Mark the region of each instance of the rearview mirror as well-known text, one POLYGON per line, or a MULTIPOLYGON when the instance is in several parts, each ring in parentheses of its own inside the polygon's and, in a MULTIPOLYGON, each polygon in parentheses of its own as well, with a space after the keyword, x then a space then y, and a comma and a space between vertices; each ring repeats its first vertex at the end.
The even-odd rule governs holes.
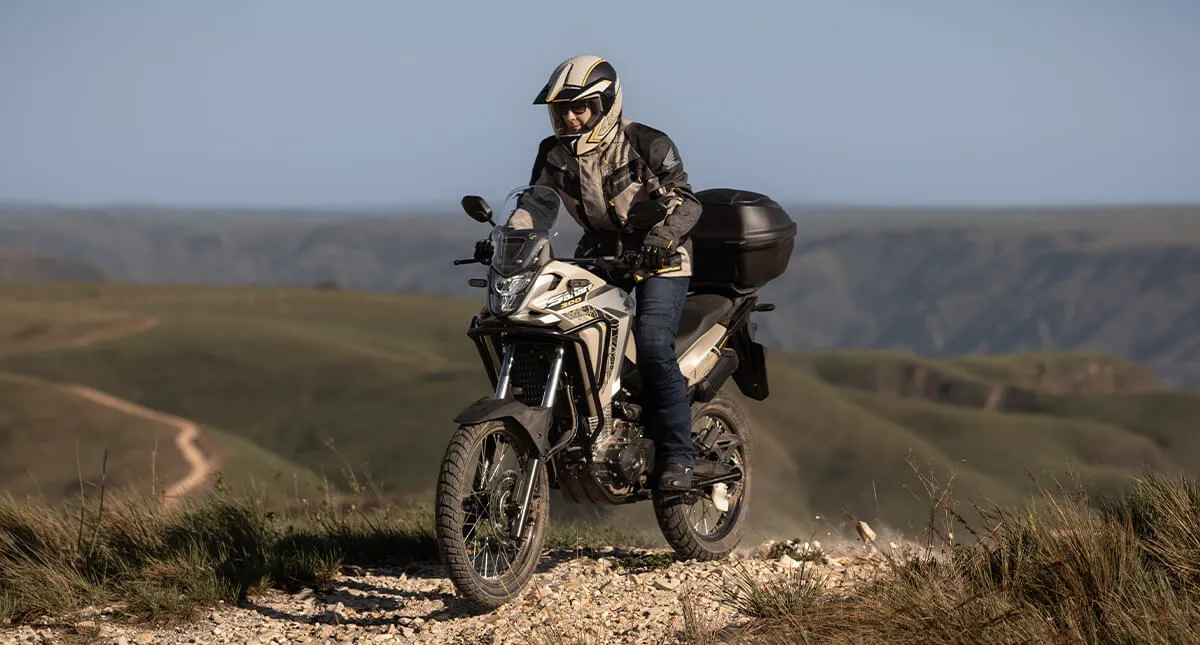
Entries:
POLYGON ((477 221, 495 225, 492 221, 492 210, 485 200, 481 196, 467 195, 462 198, 461 203, 465 211, 469 216, 477 221))

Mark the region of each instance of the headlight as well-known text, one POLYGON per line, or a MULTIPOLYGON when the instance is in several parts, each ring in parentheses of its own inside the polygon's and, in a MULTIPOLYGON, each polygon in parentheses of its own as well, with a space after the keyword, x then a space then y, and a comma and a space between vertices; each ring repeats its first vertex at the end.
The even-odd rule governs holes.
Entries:
POLYGON ((507 315, 514 311, 523 299, 533 282, 535 272, 531 271, 508 277, 503 277, 496 273, 492 272, 489 294, 489 307, 495 315, 507 315))

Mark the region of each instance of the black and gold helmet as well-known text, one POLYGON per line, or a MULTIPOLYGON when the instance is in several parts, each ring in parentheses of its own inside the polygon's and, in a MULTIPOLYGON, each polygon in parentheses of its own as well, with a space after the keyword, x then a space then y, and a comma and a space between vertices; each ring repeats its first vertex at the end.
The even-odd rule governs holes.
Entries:
POLYGON ((576 156, 588 153, 611 138, 615 133, 621 117, 622 97, 619 77, 611 64, 600 57, 589 55, 574 56, 563 62, 554 70, 546 84, 534 100, 535 105, 547 104, 554 135, 576 156), (590 112, 590 117, 579 132, 570 131, 566 125, 566 114, 573 109, 579 115, 585 106, 590 112))

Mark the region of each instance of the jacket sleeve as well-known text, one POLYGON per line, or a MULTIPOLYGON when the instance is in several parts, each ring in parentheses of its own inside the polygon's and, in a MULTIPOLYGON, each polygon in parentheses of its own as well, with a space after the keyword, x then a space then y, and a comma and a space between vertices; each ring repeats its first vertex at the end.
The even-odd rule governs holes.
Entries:
POLYGON ((539 148, 532 169, 530 181, 530 185, 554 185, 549 175, 546 171, 546 160, 547 156, 556 143, 555 137, 547 137, 539 144, 539 148))
POLYGON ((565 205, 567 199, 561 187, 546 162, 547 155, 557 142, 553 137, 549 137, 541 142, 532 170, 529 185, 549 187, 557 194, 557 200, 551 199, 542 192, 531 190, 526 191, 518 197, 513 218, 521 217, 511 225, 515 228, 528 228, 536 223, 540 226, 544 225, 556 216, 560 202, 565 205))
POLYGON ((672 140, 666 134, 660 133, 651 142, 646 160, 648 169, 658 181, 660 192, 651 197, 665 197, 669 199, 667 214, 661 224, 679 237, 687 235, 700 217, 701 206, 691 187, 678 150, 672 140))

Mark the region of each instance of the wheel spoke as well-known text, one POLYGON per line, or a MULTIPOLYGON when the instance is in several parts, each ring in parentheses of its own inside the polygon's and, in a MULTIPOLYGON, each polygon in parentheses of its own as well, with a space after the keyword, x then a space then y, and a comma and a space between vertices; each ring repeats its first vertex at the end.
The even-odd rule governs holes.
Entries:
POLYGON ((510 535, 515 526, 525 482, 537 474, 532 472, 531 463, 504 434, 498 431, 487 435, 480 441, 477 458, 466 463, 474 463, 476 470, 472 479, 471 490, 465 491, 461 501, 463 510, 462 535, 472 567, 483 578, 491 578, 509 571, 520 556, 523 544, 519 537, 510 535))
MULTIPOLYGON (((744 442, 735 429, 725 419, 712 415, 707 415, 698 420, 693 429, 693 440, 697 457, 742 470, 742 453, 744 442)), ((734 482, 727 492, 729 504, 728 510, 723 512, 717 509, 715 503, 706 495, 702 495, 684 509, 688 524, 698 535, 707 539, 715 538, 725 530, 729 522, 737 516, 741 501, 741 482, 734 482)))

